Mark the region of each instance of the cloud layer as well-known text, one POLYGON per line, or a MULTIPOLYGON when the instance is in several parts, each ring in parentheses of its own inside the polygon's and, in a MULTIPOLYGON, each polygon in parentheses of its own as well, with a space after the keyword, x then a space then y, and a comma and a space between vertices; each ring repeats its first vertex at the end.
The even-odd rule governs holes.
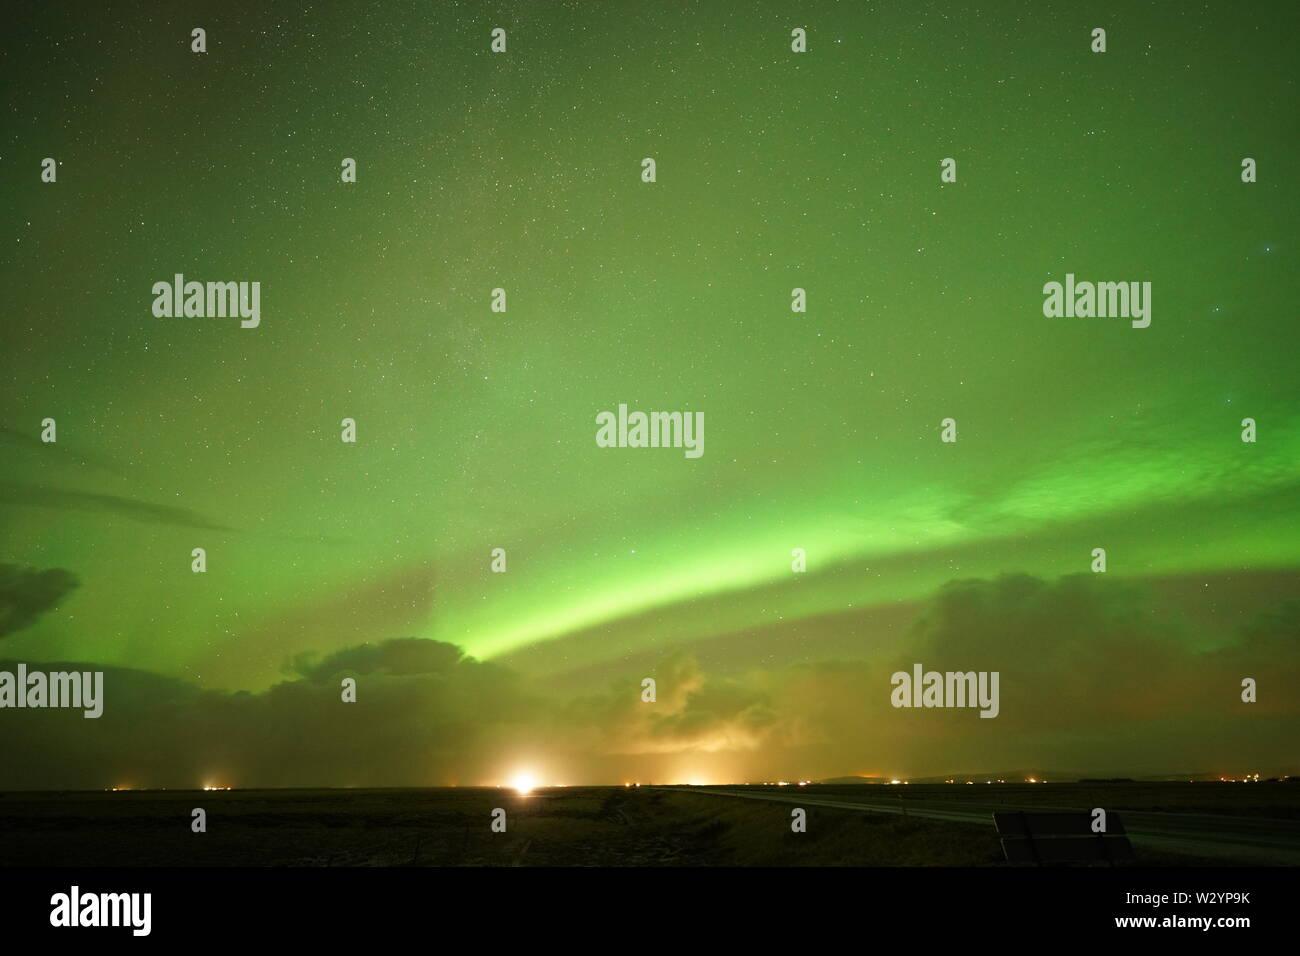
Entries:
POLYGON ((0 638, 32 625, 45 613, 55 608, 78 584, 78 580, 71 572, 61 569, 50 569, 39 571, 10 564, 0 564, 0 638))
MULTIPOLYGON (((1231 642, 1202 653, 1189 651, 1178 621, 1155 616, 1149 589, 1084 574, 1050 581, 1027 576, 952 582, 932 598, 914 625, 909 656, 892 661, 824 661, 723 675, 708 673, 685 652, 662 659, 650 674, 630 673, 584 696, 547 693, 508 667, 467 657, 453 644, 410 638, 361 645, 324 656, 301 655, 290 663, 290 677, 261 693, 207 691, 178 680, 130 669, 106 669, 104 717, 86 721, 79 711, 0 710, 0 788, 258 786, 385 786, 501 783, 522 768, 551 783, 715 781, 832 777, 847 774, 926 775, 1041 768, 1128 775, 1163 772, 1243 772, 1291 766, 1300 720, 1294 689, 1300 676, 1300 599, 1264 611, 1231 642), (917 663, 934 670, 1000 671, 1001 715, 981 720, 973 710, 895 709, 889 704, 890 674, 917 663), (1259 703, 1241 702, 1241 681, 1250 676, 1259 686, 1259 703), (357 680, 356 703, 340 700, 344 677, 357 680), (643 702, 641 680, 655 677, 657 700, 643 702)), ((28 664, 45 669, 95 669, 94 664, 28 664)))

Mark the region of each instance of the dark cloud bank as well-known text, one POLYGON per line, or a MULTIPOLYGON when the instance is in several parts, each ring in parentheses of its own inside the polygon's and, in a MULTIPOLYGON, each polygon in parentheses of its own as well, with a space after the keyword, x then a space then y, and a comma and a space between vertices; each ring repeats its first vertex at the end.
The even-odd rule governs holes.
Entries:
MULTIPOLYGON (((543 781, 577 783, 815 778, 864 773, 917 776, 1032 768, 1129 775, 1174 772, 1295 772, 1294 740, 1300 739, 1300 599, 1267 609, 1215 651, 1195 652, 1176 621, 1154 615, 1146 589, 1084 575, 1046 581, 1026 576, 951 582, 929 602, 913 629, 908 657, 889 661, 828 661, 721 676, 705 674, 690 655, 674 654, 653 668, 579 697, 546 693, 507 667, 469 658, 453 645, 407 637, 294 660, 286 680, 260 694, 209 691, 152 673, 80 663, 27 663, 30 668, 105 670, 105 714, 91 721, 75 710, 0 710, 0 788, 366 786, 498 783, 521 765, 537 769, 543 781), (1000 671, 1000 716, 982 720, 974 710, 897 710, 890 705, 890 674, 918 662, 933 670, 1000 671), (643 676, 658 680, 658 702, 641 702, 643 676), (357 702, 341 703, 340 681, 357 678, 357 702), (1258 681, 1258 703, 1241 702, 1241 680, 1258 681)), ((42 602, 15 602, 7 586, 4 621, 19 621, 41 611, 42 602)), ((30 592, 62 593, 56 581, 30 592)))
POLYGON ((56 607, 78 584, 76 577, 64 569, 35 570, 10 564, 0 564, 0 638, 33 625, 39 617, 56 607))

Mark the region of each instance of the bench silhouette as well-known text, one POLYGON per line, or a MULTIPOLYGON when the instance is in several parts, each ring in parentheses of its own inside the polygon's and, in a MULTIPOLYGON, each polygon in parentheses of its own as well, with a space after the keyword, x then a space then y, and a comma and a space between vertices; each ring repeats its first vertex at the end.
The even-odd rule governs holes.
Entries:
POLYGON ((993 816, 1006 858, 1009 862, 1037 864, 1083 862, 1110 863, 1133 861, 1134 853, 1120 817, 1117 813, 1106 813, 1106 833, 1095 833, 1092 829, 1092 814, 1085 812, 1015 812, 995 812, 993 816))

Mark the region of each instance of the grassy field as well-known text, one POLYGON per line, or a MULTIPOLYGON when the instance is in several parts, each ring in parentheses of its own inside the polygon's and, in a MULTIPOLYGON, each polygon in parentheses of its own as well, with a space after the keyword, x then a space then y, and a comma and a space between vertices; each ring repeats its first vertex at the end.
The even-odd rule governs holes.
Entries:
MULTIPOLYGON (((993 828, 809 805, 807 833, 790 832, 790 805, 646 788, 574 788, 520 794, 504 789, 205 791, 144 791, 93 793, 11 793, 0 795, 0 865, 11 866, 753 866, 845 865, 1005 866, 993 828), (199 806, 207 811, 207 833, 191 833, 191 810, 199 806), (507 811, 507 832, 491 832, 491 812, 498 807, 507 811)), ((930 800, 937 799, 1083 808, 1098 805, 1116 808, 1296 816, 1295 788, 1236 785, 1181 785, 881 787, 810 787, 807 792, 930 800)), ((1183 857, 1147 858, 1149 865, 1196 863, 1183 857)))

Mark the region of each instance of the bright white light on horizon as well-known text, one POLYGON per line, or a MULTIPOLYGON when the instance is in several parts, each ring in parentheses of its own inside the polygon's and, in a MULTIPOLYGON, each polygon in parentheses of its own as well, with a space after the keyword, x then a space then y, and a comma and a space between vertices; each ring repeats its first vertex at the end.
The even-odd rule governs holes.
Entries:
POLYGON ((526 795, 538 786, 538 782, 533 774, 526 772, 519 772, 512 780, 511 785, 518 793, 526 795))

